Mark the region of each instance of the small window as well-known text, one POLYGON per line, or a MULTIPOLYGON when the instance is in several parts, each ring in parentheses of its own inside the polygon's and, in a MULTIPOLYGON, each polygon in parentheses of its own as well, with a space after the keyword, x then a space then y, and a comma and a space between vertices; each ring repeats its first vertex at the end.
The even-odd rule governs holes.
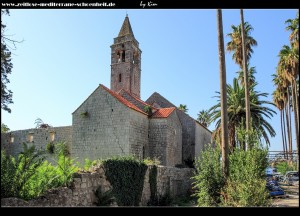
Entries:
POLYGON ((122 74, 119 74, 119 82, 122 82, 122 74))
POLYGON ((125 50, 123 50, 122 55, 122 62, 125 62, 125 50))
POLYGON ((53 142, 55 139, 55 132, 50 132, 50 142, 53 142))
POLYGON ((10 143, 14 143, 14 136, 11 136, 10 139, 10 143))
POLYGON ((119 50, 117 53, 117 62, 119 63, 121 60, 121 56, 119 50))
POLYGON ((31 132, 28 136, 28 142, 33 142, 33 134, 31 132))

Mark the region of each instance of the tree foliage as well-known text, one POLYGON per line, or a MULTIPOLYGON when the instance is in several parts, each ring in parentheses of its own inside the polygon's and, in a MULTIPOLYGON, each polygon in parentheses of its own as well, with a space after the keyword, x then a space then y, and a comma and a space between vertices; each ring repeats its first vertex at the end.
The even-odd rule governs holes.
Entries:
MULTIPOLYGON (((245 128, 245 115, 246 117, 245 108, 245 91, 244 87, 239 84, 237 79, 234 78, 232 87, 229 83, 227 86, 228 122, 229 138, 229 143, 231 150, 241 143, 237 138, 237 132, 236 132, 239 127, 245 128)), ((270 105, 274 106, 274 104, 260 98, 267 97, 268 93, 261 93, 254 90, 255 84, 250 87, 250 107, 252 124, 252 128, 257 131, 266 142, 269 146, 270 142, 268 134, 273 138, 276 134, 276 133, 272 126, 266 119, 266 118, 270 119, 276 112, 267 106, 265 105, 270 105)), ((212 121, 216 121, 216 128, 213 134, 213 136, 217 141, 221 134, 221 122, 220 99, 218 99, 218 103, 209 109, 210 110, 212 121)), ((220 98, 219 91, 218 94, 217 98, 220 98)))
POLYGON ((220 158, 221 158, 221 152, 219 148, 214 149, 208 145, 197 160, 196 163, 197 174, 193 177, 194 181, 194 187, 196 190, 195 196, 197 197, 198 206, 215 206, 219 205, 220 201, 220 197, 221 191, 224 185, 224 179, 222 175, 222 166, 220 158))
MULTIPOLYGON (((232 25, 231 28, 232 28, 232 32, 226 35, 232 40, 227 43, 226 50, 230 52, 233 52, 232 58, 242 69, 243 62, 242 41, 242 31, 241 24, 237 26, 232 25)), ((257 41, 250 35, 253 28, 248 22, 244 22, 245 36, 245 43, 246 49, 247 63, 251 57, 252 52, 253 54, 253 50, 252 48, 253 46, 257 46, 257 41)))
POLYGON ((5 125, 7 124, 1 123, 1 133, 6 133, 10 131, 10 128, 7 127, 9 126, 5 125))
POLYGON ((112 192, 116 199, 118 206, 138 206, 140 202, 142 194, 143 187, 145 174, 147 169, 147 165, 143 162, 136 159, 132 157, 123 157, 119 158, 106 159, 103 163, 105 170, 105 174, 107 178, 113 187, 112 192))
POLYGON ((187 113, 188 110, 187 105, 180 104, 178 108, 180 110, 186 113, 187 113))
POLYGON ((200 111, 199 111, 197 120, 203 125, 206 127, 208 127, 210 124, 211 123, 210 118, 210 114, 208 110, 202 110, 200 111))
POLYGON ((10 113, 11 113, 11 110, 8 105, 13 103, 12 98, 12 97, 13 92, 12 91, 8 89, 7 84, 11 82, 10 81, 8 77, 11 73, 12 71, 13 65, 11 61, 11 53, 8 47, 7 42, 8 38, 5 35, 5 31, 6 25, 4 25, 2 21, 3 19, 3 15, 9 15, 9 13, 8 9, 4 10, 1 10, 1 109, 2 109, 10 113))
POLYGON ((219 148, 214 149, 210 147, 205 149, 197 160, 196 166, 197 172, 193 178, 196 191, 195 195, 197 199, 198 206, 232 206, 236 207, 247 206, 269 206, 270 202, 266 188, 265 171, 268 165, 267 155, 269 151, 265 148, 263 148, 258 137, 260 136, 254 131, 247 132, 244 130, 240 130, 238 138, 240 142, 245 142, 245 136, 251 137, 247 140, 254 147, 246 152, 241 149, 236 149, 229 155, 229 175, 225 183, 224 178, 222 175, 221 160, 221 152, 219 148))

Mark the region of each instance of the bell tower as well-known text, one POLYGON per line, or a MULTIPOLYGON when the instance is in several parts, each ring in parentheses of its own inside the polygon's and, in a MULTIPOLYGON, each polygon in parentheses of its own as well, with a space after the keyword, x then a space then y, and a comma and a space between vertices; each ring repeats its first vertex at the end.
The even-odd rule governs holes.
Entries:
POLYGON ((110 87, 112 91, 117 92, 123 89, 127 91, 140 99, 141 70, 141 54, 142 52, 139 48, 139 42, 135 39, 128 16, 127 14, 117 38, 114 38, 114 44, 110 46, 111 48, 111 85, 110 87))

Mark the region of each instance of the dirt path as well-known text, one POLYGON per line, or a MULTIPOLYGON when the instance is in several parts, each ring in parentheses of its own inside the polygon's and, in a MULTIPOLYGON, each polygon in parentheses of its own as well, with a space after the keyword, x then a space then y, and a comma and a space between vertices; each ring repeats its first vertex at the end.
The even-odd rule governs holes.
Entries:
POLYGON ((279 185, 282 187, 286 194, 285 196, 278 198, 274 198, 272 202, 272 205, 275 207, 299 207, 299 185, 295 186, 288 186, 283 184, 279 185))

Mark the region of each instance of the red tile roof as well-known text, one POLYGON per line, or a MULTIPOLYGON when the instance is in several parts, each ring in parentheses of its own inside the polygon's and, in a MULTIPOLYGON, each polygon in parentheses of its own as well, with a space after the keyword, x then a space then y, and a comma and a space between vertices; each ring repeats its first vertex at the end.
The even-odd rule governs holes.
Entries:
POLYGON ((118 94, 114 92, 103 85, 101 83, 100 86, 114 97, 126 106, 130 108, 143 114, 147 115, 148 114, 137 107, 133 104, 128 101, 118 94))
POLYGON ((152 118, 166 118, 177 108, 173 107, 169 107, 171 108, 162 108, 157 110, 151 117, 152 118))

